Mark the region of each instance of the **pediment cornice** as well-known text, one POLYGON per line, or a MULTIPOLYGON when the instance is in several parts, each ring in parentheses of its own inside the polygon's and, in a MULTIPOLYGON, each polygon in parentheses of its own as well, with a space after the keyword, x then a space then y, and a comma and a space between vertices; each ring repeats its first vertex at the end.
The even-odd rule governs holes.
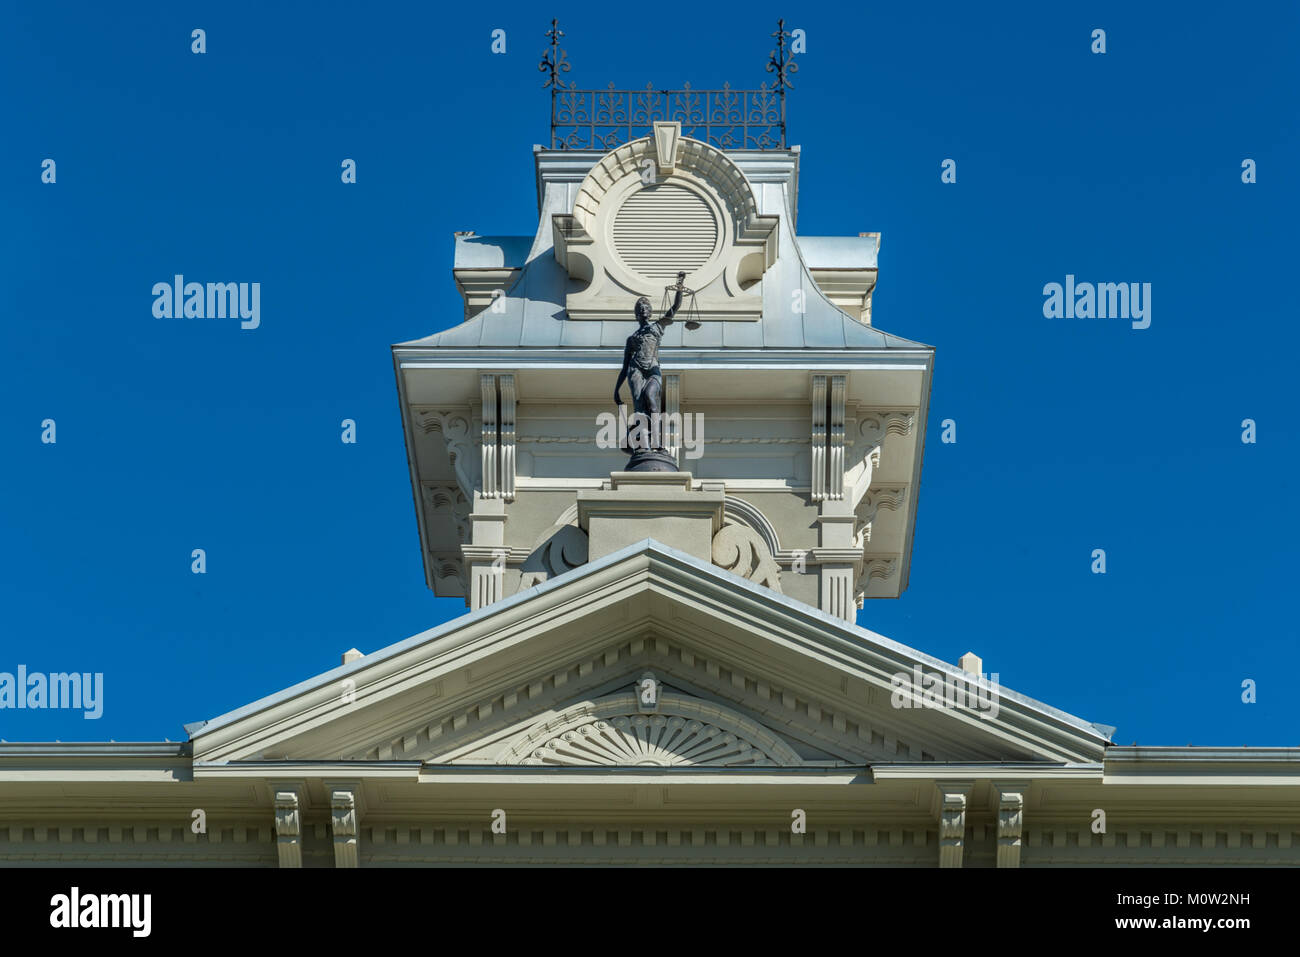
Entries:
POLYGON ((673 550, 648 540, 621 551, 208 723, 193 738, 196 761, 348 757, 384 759, 448 752, 428 742, 445 734, 463 751, 471 724, 489 735, 611 682, 626 680, 629 668, 648 665, 710 697, 755 715, 783 736, 799 738, 845 760, 1098 760, 1107 742, 1084 722, 1002 688, 996 718, 955 710, 901 709, 890 706, 891 676, 914 669, 950 678, 965 674, 956 668, 673 550))

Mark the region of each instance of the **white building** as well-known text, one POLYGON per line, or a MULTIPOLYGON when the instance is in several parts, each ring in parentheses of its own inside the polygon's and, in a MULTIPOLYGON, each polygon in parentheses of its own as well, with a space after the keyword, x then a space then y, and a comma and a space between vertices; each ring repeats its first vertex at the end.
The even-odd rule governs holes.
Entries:
MULTIPOLYGON (((582 91, 553 87, 555 119, 587 118, 533 155, 538 204, 535 233, 520 238, 456 234, 454 276, 466 303, 463 323, 393 349, 426 577, 435 594, 465 596, 468 614, 188 729, 184 744, 0 744, 0 863, 247 864, 290 866, 522 863, 750 863, 1000 867, 1099 864, 1300 864, 1300 749, 1117 748, 1107 729, 997 685, 973 654, 952 665, 856 626, 854 613, 866 598, 895 598, 908 585, 934 350, 875 328, 870 319, 880 237, 802 237, 797 230, 800 152, 784 145, 784 125, 691 123, 666 94, 663 122, 599 124, 595 110, 571 112, 582 91), (658 302, 680 268, 694 297, 662 343, 666 408, 691 424, 668 438, 679 472, 623 473, 626 454, 597 443, 639 294, 658 302)), ((834 187, 813 185, 810 202, 831 202, 834 187)), ((698 95, 781 96, 781 76, 772 90, 698 95)))

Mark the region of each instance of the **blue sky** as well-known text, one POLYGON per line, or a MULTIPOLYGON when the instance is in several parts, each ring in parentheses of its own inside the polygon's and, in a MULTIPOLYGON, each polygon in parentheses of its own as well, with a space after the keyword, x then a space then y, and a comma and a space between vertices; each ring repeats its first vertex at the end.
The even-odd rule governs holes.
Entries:
POLYGON ((549 100, 537 68, 550 16, 558 15, 578 86, 757 86, 778 14, 808 37, 788 102, 790 142, 803 147, 799 232, 815 235, 883 234, 874 324, 938 349, 909 591, 861 610, 858 624, 950 661, 973 649, 1007 686, 1093 721, 1117 725, 1120 744, 1300 745, 1300 693, 1294 680, 1297 426, 1293 223, 1297 209, 1297 8, 1291 3, 1146 10, 1132 4, 929 5, 692 7, 689 18, 638 5, 131 4, 5 4, 0 40, 4 132, 0 152, 0 317, 0 670, 104 672, 104 716, 92 722, 71 711, 0 711, 0 737, 12 740, 183 740, 182 723, 212 717, 337 665, 344 649, 372 651, 464 613, 460 599, 437 599, 425 588, 388 346, 459 322, 462 306, 450 275, 453 230, 531 234, 536 222, 531 144, 547 141, 549 100), (150 287, 173 277, 261 282, 261 326, 154 319, 150 287), (1152 324, 1044 318, 1042 286, 1065 278, 1152 283, 1152 324), (340 184, 342 158, 358 161, 358 183, 340 184), (358 443, 339 442, 341 419, 357 421, 358 443), (207 574, 191 574, 191 549, 206 549, 207 574), (957 160, 957 183, 939 182, 943 159, 957 160), (193 28, 207 31, 207 53, 190 53, 193 28), (1258 442, 1242 444, 1242 419, 1257 420, 1258 442), (489 52, 494 28, 506 30, 507 54, 489 52), (1093 548, 1106 549, 1107 574, 1091 573, 1093 548), (945 418, 957 421, 957 443, 938 441, 945 418), (57 421, 57 444, 39 441, 45 418, 57 421), (1106 30, 1106 54, 1089 52, 1094 28, 1106 30), (1241 183, 1243 159, 1256 160, 1258 183, 1241 183), (1244 679, 1257 681, 1257 704, 1241 702, 1244 679), (43 159, 55 159, 57 182, 41 183, 43 159))

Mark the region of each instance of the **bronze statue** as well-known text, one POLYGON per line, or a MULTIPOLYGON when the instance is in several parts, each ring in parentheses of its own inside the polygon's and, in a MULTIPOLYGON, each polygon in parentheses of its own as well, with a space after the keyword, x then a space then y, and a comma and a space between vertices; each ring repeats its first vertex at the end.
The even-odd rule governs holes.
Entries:
MULTIPOLYGON (((673 304, 659 320, 651 322, 652 308, 650 300, 643 296, 636 301, 634 313, 640 327, 627 338, 622 367, 615 386, 614 397, 616 405, 623 406, 620 390, 624 382, 628 383, 634 402, 634 412, 645 416, 649 434, 662 439, 661 416, 664 411, 662 374, 659 364, 659 346, 665 329, 672 324, 682 302, 683 293, 688 291, 684 287, 685 272, 678 272, 676 286, 667 287, 675 292, 673 304)), ((676 471, 676 464, 659 445, 649 448, 635 448, 626 471, 676 471)), ((700 324, 694 321, 685 323, 688 329, 697 329, 700 324)))
MULTIPOLYGON (((659 320, 651 322, 652 308, 650 300, 643 296, 636 301, 634 313, 640 327, 627 339, 622 367, 614 391, 615 404, 624 404, 619 391, 626 380, 633 395, 635 412, 651 415, 662 412, 662 376, 658 359, 659 344, 666 327, 672 324, 681 305, 684 288, 685 272, 678 272, 676 285, 670 288, 675 291, 674 303, 659 320)), ((699 322, 687 322, 687 328, 698 328, 699 322)))

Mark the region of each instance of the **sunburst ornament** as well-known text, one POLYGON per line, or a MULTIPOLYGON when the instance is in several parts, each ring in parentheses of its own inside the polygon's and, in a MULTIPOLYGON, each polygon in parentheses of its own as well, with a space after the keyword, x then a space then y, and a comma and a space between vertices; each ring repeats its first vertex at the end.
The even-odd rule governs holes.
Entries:
POLYGON ((632 689, 576 703, 563 710, 541 716, 498 754, 497 765, 563 766, 744 767, 796 767, 804 764, 798 752, 769 728, 724 704, 669 689, 653 672, 644 672, 632 683, 632 689))
POLYGON ((671 767, 689 765, 765 767, 778 764, 768 754, 733 733, 699 720, 674 716, 634 714, 594 720, 556 736, 532 752, 522 763, 526 765, 583 765, 671 767))

